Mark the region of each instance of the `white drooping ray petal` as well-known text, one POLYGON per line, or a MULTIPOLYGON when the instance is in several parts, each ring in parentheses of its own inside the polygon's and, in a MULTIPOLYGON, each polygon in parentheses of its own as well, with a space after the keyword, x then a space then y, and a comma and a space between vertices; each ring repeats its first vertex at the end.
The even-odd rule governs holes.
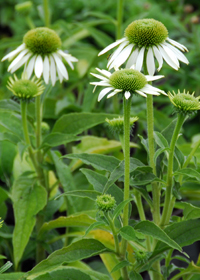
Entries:
POLYGON ((44 62, 43 77, 46 84, 50 83, 49 82, 50 72, 50 65, 48 56, 45 56, 44 61, 44 62))
POLYGON ((151 75, 154 75, 155 71, 155 66, 153 52, 151 47, 149 47, 147 54, 147 63, 146 61, 148 73, 151 75))
POLYGON ((155 95, 159 95, 160 93, 165 94, 165 92, 159 89, 148 84, 148 81, 156 80, 164 76, 152 76, 148 75, 146 76, 134 69, 124 69, 118 70, 112 73, 107 71, 96 68, 96 70, 102 75, 91 73, 93 76, 100 80, 100 81, 89 83, 95 86, 93 92, 94 92, 97 86, 102 86, 105 88, 100 91, 98 98, 99 102, 103 97, 107 95, 107 99, 119 93, 128 99, 133 95, 131 94, 137 93, 142 96, 147 97, 147 94, 155 95))
POLYGON ((126 41, 126 38, 121 38, 123 39, 118 40, 115 42, 111 44, 102 50, 98 55, 99 56, 105 53, 111 49, 115 47, 125 41, 126 41))
POLYGON ((64 77, 68 81, 68 73, 65 64, 61 61, 64 59, 72 70, 74 69, 73 62, 79 61, 77 59, 68 53, 63 52, 59 47, 61 46, 61 41, 59 37, 54 30, 44 27, 40 27, 38 28, 32 29, 26 33, 23 39, 23 43, 13 51, 4 56, 2 60, 3 61, 7 59, 12 60, 12 61, 8 68, 9 72, 13 73, 17 70, 24 65, 24 72, 26 71, 28 79, 30 78, 34 71, 37 78, 43 77, 45 83, 47 84, 51 81, 54 86, 58 75, 60 82, 62 82, 64 77), (50 47, 49 42, 52 42, 50 47))
POLYGON ((178 49, 182 51, 187 51, 187 48, 181 44, 173 40, 168 37, 168 32, 165 26, 160 22, 153 19, 145 19, 141 20, 137 20, 131 23, 126 29, 124 38, 113 43, 109 45, 98 54, 101 55, 112 49, 116 47, 116 49, 110 57, 107 66, 109 70, 113 69, 118 70, 126 62, 126 68, 131 68, 135 63, 135 67, 139 72, 142 69, 144 60, 144 54, 146 54, 146 62, 147 70, 149 75, 153 75, 155 72, 155 58, 158 62, 158 72, 163 67, 163 58, 166 63, 176 70, 180 67, 179 62, 180 61, 187 64, 188 60, 178 49))

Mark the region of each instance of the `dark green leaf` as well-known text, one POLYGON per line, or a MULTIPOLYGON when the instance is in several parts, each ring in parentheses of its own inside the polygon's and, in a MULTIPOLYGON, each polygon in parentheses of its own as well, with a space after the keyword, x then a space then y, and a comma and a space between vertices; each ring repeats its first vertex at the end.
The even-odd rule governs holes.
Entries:
POLYGON ((154 138, 159 147, 163 148, 161 149, 168 148, 169 148, 168 142, 167 141, 164 136, 160 133, 158 132, 154 132, 154 138))
POLYGON ((119 216, 121 212, 128 203, 134 199, 132 197, 131 199, 127 199, 127 200, 121 202, 115 209, 112 215, 113 222, 118 216, 119 216))
POLYGON ((72 191, 66 192, 57 197, 58 199, 61 196, 74 196, 79 197, 88 198, 94 201, 96 200, 97 196, 101 195, 101 193, 93 190, 74 190, 76 191, 72 191))
POLYGON ((122 261, 114 267, 110 273, 112 273, 116 271, 129 265, 131 264, 127 261, 125 260, 124 260, 122 261))
POLYGON ((198 181, 200 181, 200 173, 197 171, 193 169, 189 168, 186 168, 176 171, 174 175, 180 174, 178 175, 184 175, 186 177, 190 178, 194 178, 198 181))
POLYGON ((43 140, 40 148, 42 148, 46 146, 55 147, 60 145, 69 143, 70 142, 76 141, 81 139, 81 138, 76 136, 73 134, 54 133, 50 133, 52 134, 47 135, 43 140))
POLYGON ((136 272, 135 271, 131 271, 130 274, 129 278, 130 276, 130 280, 143 280, 142 276, 136 272))

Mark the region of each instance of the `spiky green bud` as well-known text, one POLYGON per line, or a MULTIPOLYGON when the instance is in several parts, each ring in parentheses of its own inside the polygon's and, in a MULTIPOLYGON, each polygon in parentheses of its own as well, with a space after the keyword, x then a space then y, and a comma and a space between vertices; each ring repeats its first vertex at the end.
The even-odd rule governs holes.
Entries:
MULTIPOLYGON (((120 135, 120 134, 122 135, 124 131, 124 118, 122 117, 117 117, 119 118, 108 119, 104 120, 109 124, 109 126, 112 132, 120 135)), ((135 117, 131 117, 130 120, 130 129, 132 128, 134 124, 139 118, 137 116, 135 117)))
POLYGON ((96 203, 97 206, 99 210, 104 211, 102 212, 107 212, 113 210, 115 207, 116 203, 115 198, 108 194, 102 194, 104 195, 97 196, 96 203))
POLYGON ((146 262, 147 262, 147 261, 151 254, 150 252, 138 250, 139 251, 135 250, 133 254, 134 254, 134 256, 138 263, 142 264, 146 262))

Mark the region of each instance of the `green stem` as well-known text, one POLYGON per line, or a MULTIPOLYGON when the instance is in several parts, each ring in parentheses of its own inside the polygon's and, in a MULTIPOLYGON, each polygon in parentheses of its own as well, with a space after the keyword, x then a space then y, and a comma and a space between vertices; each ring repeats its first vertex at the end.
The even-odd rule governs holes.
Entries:
POLYGON ((25 141, 28 146, 28 150, 29 156, 31 160, 36 171, 37 173, 38 169, 37 164, 34 153, 32 148, 31 143, 29 136, 28 130, 27 115, 27 103, 23 101, 21 101, 21 108, 22 122, 23 130, 25 141))
POLYGON ((118 0, 117 9, 117 22, 116 35, 116 39, 120 39, 122 35, 122 26, 123 16, 123 12, 124 0, 118 0))
POLYGON ((105 217, 106 217, 109 223, 113 236, 115 244, 115 250, 118 256, 120 255, 119 244, 119 242, 117 234, 114 223, 113 222, 111 218, 110 217, 109 213, 105 213, 105 217))
MULTIPOLYGON (((45 259, 45 251, 43 246, 44 245, 40 243, 40 240, 38 240, 36 250, 36 262, 37 264, 41 262, 41 261, 45 259)), ((44 223, 44 215, 40 214, 37 214, 36 225, 36 232, 38 237, 39 232, 41 228, 44 223)))
POLYGON ((162 216, 161 222, 161 226, 165 226, 169 221, 171 216, 172 210, 173 209, 172 204, 174 203, 172 198, 173 178, 173 162, 175 145, 178 137, 178 135, 185 119, 185 116, 182 114, 178 114, 178 117, 175 129, 171 140, 170 147, 169 158, 168 162, 167 181, 167 185, 166 189, 164 206, 162 216))
POLYGON ((50 22, 49 9, 48 0, 43 0, 43 4, 44 18, 45 26, 48 27, 50 26, 50 22))
POLYGON ((182 168, 186 168, 190 162, 195 153, 199 147, 200 145, 200 140, 196 142, 194 146, 186 160, 185 163, 184 163, 182 168))
POLYGON ((26 16, 26 20, 27 24, 30 29, 34 29, 35 27, 35 26, 31 18, 29 17, 31 16, 26 16))
MULTIPOLYGON (((124 101, 124 159, 125 163, 124 170, 124 201, 128 199, 129 199, 129 193, 130 167, 130 111, 131 103, 131 99, 130 97, 127 101, 125 97, 124 98, 123 103, 124 101)), ((128 225, 129 213, 129 204, 128 204, 124 207, 123 218, 123 226, 127 226, 128 225)), ((123 257, 124 256, 125 257, 127 245, 127 241, 124 239, 122 239, 121 252, 123 257)))

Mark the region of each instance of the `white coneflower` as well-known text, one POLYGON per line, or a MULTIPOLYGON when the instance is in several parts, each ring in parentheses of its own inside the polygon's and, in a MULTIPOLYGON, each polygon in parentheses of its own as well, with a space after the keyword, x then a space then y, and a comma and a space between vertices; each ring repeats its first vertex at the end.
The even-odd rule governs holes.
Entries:
POLYGON ((126 28, 125 33, 125 37, 111 44, 99 53, 100 56, 105 53, 111 49, 117 46, 119 46, 110 57, 107 66, 109 70, 113 68, 119 68, 123 63, 127 62, 126 68, 130 68, 135 63, 135 70, 141 71, 143 64, 144 58, 146 55, 146 64, 149 75, 154 75, 155 71, 155 65, 154 56, 157 60, 159 65, 158 67, 158 71, 162 68, 163 62, 163 58, 166 62, 166 63, 176 70, 180 67, 179 62, 180 61, 187 64, 189 63, 187 59, 181 51, 188 51, 185 46, 173 40, 168 37, 168 31, 164 25, 160 22, 153 19, 141 19, 133 22, 126 28))
POLYGON ((57 74, 61 83, 64 77, 68 81, 68 73, 64 64, 62 61, 63 57, 72 69, 74 68, 72 62, 76 62, 78 60, 76 58, 64 52, 60 49, 61 45, 61 41, 59 37, 56 32, 48 28, 44 27, 39 28, 33 29, 26 33, 23 39, 23 43, 18 48, 4 56, 2 60, 3 61, 7 59, 13 60, 8 69, 9 72, 13 73, 22 66, 25 65, 25 70, 27 73, 28 80, 30 78, 34 70, 36 77, 40 78, 42 74, 46 85, 51 79, 52 85, 55 85, 57 74))
POLYGON ((147 97, 147 94, 155 95, 159 95, 161 93, 166 95, 165 92, 155 87, 151 86, 148 82, 162 78, 164 76, 156 76, 144 75, 138 71, 134 69, 124 69, 118 70, 112 73, 106 70, 101 70, 97 68, 95 69, 102 75, 91 73, 91 74, 102 81, 92 82, 90 83, 95 86, 94 91, 96 88, 96 86, 101 86, 106 87, 99 93, 98 100, 99 102, 106 94, 108 99, 109 98, 119 93, 124 94, 126 99, 130 98, 132 94, 137 93, 142 96, 147 97))
POLYGON ((9 78, 9 79, 7 87, 12 93, 20 99, 25 100, 23 101, 29 100, 33 98, 42 94, 45 88, 42 84, 42 82, 43 81, 39 80, 34 76, 31 80, 27 79, 27 74, 25 73, 23 73, 21 79, 18 79, 16 75, 14 73, 14 78, 10 77, 9 78))

